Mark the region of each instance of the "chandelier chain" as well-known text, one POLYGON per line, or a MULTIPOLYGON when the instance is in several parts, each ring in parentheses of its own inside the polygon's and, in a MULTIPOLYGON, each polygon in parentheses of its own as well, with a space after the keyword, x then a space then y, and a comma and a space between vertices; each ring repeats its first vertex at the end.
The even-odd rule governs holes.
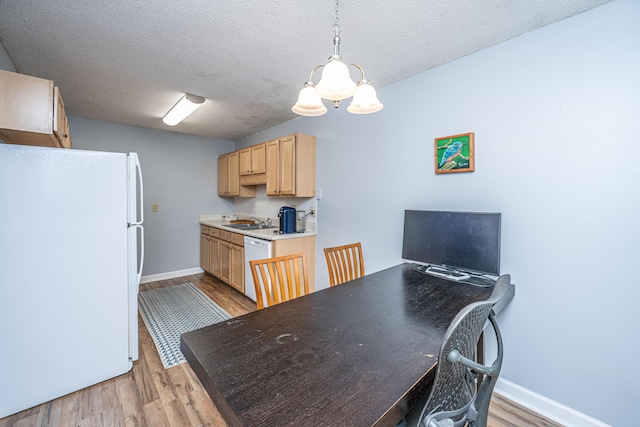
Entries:
POLYGON ((334 32, 336 36, 339 36, 340 33, 339 20, 338 14, 339 10, 339 0, 336 0, 335 13, 336 17, 335 18, 334 28, 334 32))

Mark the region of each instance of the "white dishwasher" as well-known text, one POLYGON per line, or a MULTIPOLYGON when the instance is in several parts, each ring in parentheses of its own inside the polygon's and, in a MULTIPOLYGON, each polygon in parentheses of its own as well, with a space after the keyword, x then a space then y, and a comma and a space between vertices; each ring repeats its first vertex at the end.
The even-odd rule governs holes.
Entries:
POLYGON ((253 237, 245 236, 244 239, 244 251, 245 273, 245 294, 254 301, 256 301, 256 293, 253 278, 249 261, 252 260, 263 259, 272 257, 272 242, 269 240, 265 240, 253 237))

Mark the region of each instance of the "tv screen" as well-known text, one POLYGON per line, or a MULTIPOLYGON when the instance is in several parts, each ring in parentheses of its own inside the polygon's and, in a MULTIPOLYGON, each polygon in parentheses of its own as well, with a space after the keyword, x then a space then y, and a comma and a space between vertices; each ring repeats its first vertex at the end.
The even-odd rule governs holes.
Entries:
POLYGON ((475 273, 495 275, 500 275, 500 243, 501 213, 480 213, 406 210, 405 215, 402 258, 408 260, 475 273))

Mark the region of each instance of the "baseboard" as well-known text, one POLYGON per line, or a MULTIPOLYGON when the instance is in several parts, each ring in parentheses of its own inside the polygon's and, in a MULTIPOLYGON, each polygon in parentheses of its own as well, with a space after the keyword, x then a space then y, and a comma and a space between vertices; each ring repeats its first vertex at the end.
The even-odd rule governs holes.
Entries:
POLYGON ((494 391, 498 394, 527 408, 541 415, 565 426, 576 427, 610 427, 609 425, 601 422, 589 416, 534 392, 504 379, 499 378, 496 384, 494 391))
POLYGON ((142 276, 140 283, 146 283, 156 281, 169 279, 191 275, 195 274, 199 274, 205 271, 198 267, 194 268, 163 273, 145 276, 142 276))

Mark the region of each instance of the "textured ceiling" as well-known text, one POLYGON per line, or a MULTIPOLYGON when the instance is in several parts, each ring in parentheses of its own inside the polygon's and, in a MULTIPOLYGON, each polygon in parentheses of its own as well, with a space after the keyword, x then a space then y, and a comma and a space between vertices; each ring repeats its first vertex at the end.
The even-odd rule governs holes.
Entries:
MULTIPOLYGON (((61 90, 69 115, 235 141, 297 117, 290 109, 314 65, 324 63, 333 52, 333 25, 335 18, 335 4, 328 0, 273 0, 269 1, 229 0, 147 0, 143 1, 121 0, 97 1, 75 0, 0 0, 0 40, 18 72, 54 80, 61 90), (161 118, 187 92, 206 97, 207 103, 176 127, 165 126, 161 118)), ((365 2, 341 1, 339 15, 342 41, 341 54, 346 62, 356 62, 364 68, 367 78, 378 88, 605 3, 611 0, 370 0, 365 2)))

